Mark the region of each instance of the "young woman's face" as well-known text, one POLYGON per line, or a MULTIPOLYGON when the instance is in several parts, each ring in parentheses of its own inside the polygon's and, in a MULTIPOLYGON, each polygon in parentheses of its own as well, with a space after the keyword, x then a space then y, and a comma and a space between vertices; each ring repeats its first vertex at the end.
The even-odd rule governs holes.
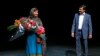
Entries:
POLYGON ((37 10, 32 13, 34 17, 38 17, 38 10, 37 10))

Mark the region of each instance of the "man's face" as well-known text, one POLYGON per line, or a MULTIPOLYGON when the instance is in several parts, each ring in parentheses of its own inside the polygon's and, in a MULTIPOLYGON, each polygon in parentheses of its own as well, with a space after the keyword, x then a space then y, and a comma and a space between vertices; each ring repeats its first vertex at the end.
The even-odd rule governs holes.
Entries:
POLYGON ((80 6, 79 11, 80 15, 81 14, 85 12, 85 11, 82 6, 81 8, 80 6))

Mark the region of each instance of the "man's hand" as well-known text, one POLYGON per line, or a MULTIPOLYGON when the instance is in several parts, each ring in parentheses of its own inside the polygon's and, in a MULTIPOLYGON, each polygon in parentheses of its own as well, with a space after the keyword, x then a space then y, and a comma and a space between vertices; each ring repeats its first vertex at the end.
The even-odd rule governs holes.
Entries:
POLYGON ((92 39, 92 35, 90 33, 89 38, 90 39, 92 39))
POLYGON ((74 33, 71 33, 71 35, 74 39, 74 33))

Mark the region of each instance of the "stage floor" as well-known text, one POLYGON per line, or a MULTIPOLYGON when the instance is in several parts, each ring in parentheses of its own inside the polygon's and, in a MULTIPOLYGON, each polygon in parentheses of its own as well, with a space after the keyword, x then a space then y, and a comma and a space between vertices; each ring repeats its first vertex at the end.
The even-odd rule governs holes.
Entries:
MULTIPOLYGON (((75 51, 75 47, 64 46, 56 45, 49 45, 51 46, 47 46, 47 49, 46 56, 76 56, 75 51)), ((25 56, 25 51, 23 50, 10 50, 8 51, 2 51, 0 52, 0 56, 25 56)), ((100 56, 100 48, 98 47, 89 47, 89 55, 87 56, 100 56)))

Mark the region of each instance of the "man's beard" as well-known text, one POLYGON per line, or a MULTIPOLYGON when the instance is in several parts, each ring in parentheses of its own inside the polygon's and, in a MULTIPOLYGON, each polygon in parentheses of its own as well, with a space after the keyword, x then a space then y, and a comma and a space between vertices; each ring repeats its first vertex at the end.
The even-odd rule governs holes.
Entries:
POLYGON ((83 12, 79 12, 79 14, 83 14, 83 12))

